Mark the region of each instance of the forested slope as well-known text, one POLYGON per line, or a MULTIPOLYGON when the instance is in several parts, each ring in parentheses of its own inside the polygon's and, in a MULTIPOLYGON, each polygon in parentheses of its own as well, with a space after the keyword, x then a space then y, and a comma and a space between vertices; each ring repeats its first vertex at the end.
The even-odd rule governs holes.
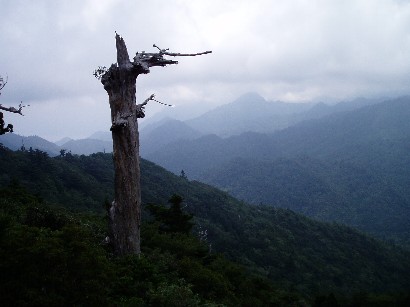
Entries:
MULTIPOLYGON (((143 203, 166 204, 168 198, 175 193, 184 197, 185 210, 195 215, 195 224, 194 233, 207 230, 206 244, 212 251, 222 252, 230 258, 244 264, 248 270, 270 279, 277 287, 288 291, 292 289, 305 297, 313 298, 317 294, 334 292, 344 296, 349 296, 358 291, 380 293, 404 291, 408 289, 410 272, 409 252, 380 242, 343 226, 316 222, 288 210, 249 206, 210 186, 174 175, 150 162, 142 160, 142 171, 143 203)), ((0 153, 1 169, 1 186, 18 183, 36 194, 38 198, 57 203, 64 203, 66 207, 75 209, 81 212, 88 211, 103 212, 104 200, 112 200, 112 159, 110 154, 97 154, 89 156, 69 156, 57 158, 50 158, 43 154, 26 152, 15 152, 2 148, 0 153), (70 195, 76 196, 70 202, 70 195)))

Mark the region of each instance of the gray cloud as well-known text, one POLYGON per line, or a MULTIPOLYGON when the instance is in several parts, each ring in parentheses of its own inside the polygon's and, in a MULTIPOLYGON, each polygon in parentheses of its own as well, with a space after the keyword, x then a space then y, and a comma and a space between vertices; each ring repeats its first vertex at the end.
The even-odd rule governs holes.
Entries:
MULTIPOLYGON (((156 51, 151 47, 153 43, 176 52, 193 52, 212 50, 213 55, 191 58, 181 58, 179 65, 162 68, 153 68, 150 74, 139 77, 137 98, 141 100, 153 92, 164 101, 181 106, 196 102, 208 103, 209 107, 228 102, 245 92, 256 91, 271 100, 306 101, 323 97, 347 99, 357 96, 398 95, 409 94, 410 58, 410 5, 405 1, 383 0, 365 0, 329 1, 319 0, 279 1, 261 0, 233 1, 199 0, 141 1, 109 0, 33 1, 2 1, 0 13, 0 42, 2 49, 0 60, 0 73, 9 77, 9 81, 0 98, 0 104, 18 104, 21 100, 31 105, 24 118, 13 118, 18 134, 37 134, 53 139, 65 136, 85 137, 97 130, 107 129, 109 125, 109 108, 106 94, 99 82, 92 77, 92 71, 99 65, 109 66, 115 59, 114 30, 125 38, 130 55, 138 51, 156 51)), ((153 114, 162 107, 153 105, 148 110, 153 114)))

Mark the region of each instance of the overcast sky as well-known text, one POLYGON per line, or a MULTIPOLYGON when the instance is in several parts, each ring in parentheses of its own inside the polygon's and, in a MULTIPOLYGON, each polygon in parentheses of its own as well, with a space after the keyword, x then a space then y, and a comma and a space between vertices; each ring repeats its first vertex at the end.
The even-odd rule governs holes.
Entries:
MULTIPOLYGON (((196 52, 212 50, 212 55, 179 59, 179 64, 161 68, 152 68, 150 74, 137 78, 137 101, 142 101, 152 93, 156 93, 158 99, 181 108, 194 104, 201 110, 230 102, 246 92, 257 92, 269 100, 297 101, 350 99, 355 97, 396 96, 410 94, 410 2, 395 0, 205 0, 31 0, 0 0, 0 74, 9 78, 0 98, 0 104, 17 106, 20 101, 31 106, 24 110, 25 116, 6 114, 6 121, 14 124, 16 133, 24 135, 38 135, 54 141, 66 136, 73 138, 87 137, 96 131, 108 130, 110 125, 110 113, 107 95, 100 82, 92 76, 93 70, 100 66, 108 66, 116 61, 115 31, 124 37, 131 58, 138 51, 155 52, 152 43, 175 52, 196 52)), ((147 116, 167 108, 152 102, 147 108, 147 116)))

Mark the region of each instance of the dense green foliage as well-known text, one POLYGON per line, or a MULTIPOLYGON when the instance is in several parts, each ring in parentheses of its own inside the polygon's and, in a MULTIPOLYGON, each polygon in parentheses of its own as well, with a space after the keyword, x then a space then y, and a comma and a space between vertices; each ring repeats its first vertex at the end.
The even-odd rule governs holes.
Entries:
MULTIPOLYGON (((384 244, 346 227, 315 222, 291 211, 260 206, 256 207, 249 206, 210 186, 170 173, 150 162, 143 160, 141 165, 142 173, 142 198, 156 222, 152 224, 145 224, 142 236, 143 251, 148 263, 158 263, 162 268, 149 268, 155 272, 181 273, 173 279, 169 276, 159 278, 154 283, 151 272, 144 277, 126 277, 123 284, 136 282, 132 289, 138 288, 141 294, 145 283, 152 284, 150 291, 160 291, 165 296, 175 292, 199 294, 199 301, 209 300, 226 303, 234 298, 207 295, 218 290, 200 290, 195 284, 205 278, 203 286, 210 283, 205 277, 186 276, 184 272, 196 273, 203 270, 197 265, 205 265, 209 259, 208 251, 222 252, 230 259, 245 265, 248 271, 271 280, 275 288, 288 293, 292 291, 311 301, 319 294, 324 300, 332 291, 341 302, 341 296, 348 297, 358 292, 382 294, 406 291, 410 282, 410 253, 397 247, 384 244), (201 239, 201 243, 186 233, 191 227, 191 215, 195 216, 193 233, 201 239), (178 197, 171 199, 171 206, 151 205, 166 203, 172 194, 182 195, 184 202, 178 197), (185 254, 199 256, 196 260, 188 259, 181 262, 185 254), (180 264, 184 269, 177 270, 173 263, 180 264), (181 221, 178 228, 171 222, 176 220, 181 221), (171 284, 162 284, 168 280, 173 280, 171 284), (155 254, 159 248, 161 256, 155 254)), ((68 155, 64 157, 50 158, 40 152, 15 152, 0 148, 1 183, 2 187, 18 182, 37 196, 33 197, 21 193, 15 193, 10 196, 23 204, 44 200, 62 204, 81 213, 71 214, 47 213, 49 209, 31 209, 17 206, 19 214, 6 212, 7 217, 1 221, 20 221, 16 224, 21 234, 32 231, 30 227, 36 227, 30 239, 36 238, 39 226, 46 239, 51 238, 62 248, 70 248, 64 239, 64 231, 72 231, 72 237, 78 231, 88 245, 99 250, 90 253, 101 256, 102 267, 114 265, 103 242, 105 237, 105 223, 101 218, 84 215, 84 211, 104 212, 102 204, 111 199, 113 182, 112 159, 111 154, 95 154, 87 157, 68 155), (43 164, 38 167, 30 161, 43 164), (48 225, 44 231, 42 222, 48 225), (58 182, 60 190, 55 190, 58 182)), ((110 299, 134 300, 130 289, 129 296, 114 295, 110 299)), ((9 192, 3 192, 2 200, 9 208, 13 202, 5 199, 9 192)), ((72 261, 72 257, 88 257, 84 255, 71 256, 63 261, 72 261)), ((114 280, 106 269, 107 276, 98 278, 114 280)), ((37 258, 49 257, 44 250, 37 258)), ((65 251, 54 253, 64 258, 65 251)), ((146 212, 143 220, 152 220, 146 212)), ((61 266, 73 268, 73 264, 67 263, 61 266)), ((133 266, 128 262, 124 262, 125 267, 133 266)), ((241 300, 253 295, 247 294, 241 300)), ((229 284, 222 289, 230 289, 229 284)), ((391 301, 397 298, 388 296, 391 301)))
POLYGON ((242 267, 227 260, 220 255, 209 253, 208 247, 197 238, 185 231, 188 227, 192 227, 185 213, 169 208, 168 213, 183 223, 182 233, 175 229, 171 232, 161 232, 164 217, 168 224, 170 220, 166 218, 165 206, 160 219, 144 224, 142 234, 145 240, 142 249, 142 255, 122 258, 112 258, 109 246, 105 240, 105 223, 102 217, 89 214, 74 214, 62 209, 50 208, 18 186, 0 190, 0 287, 0 295, 2 306, 93 306, 97 305, 110 306, 219 306, 250 306, 287 305, 298 300, 298 296, 292 296, 283 291, 276 290, 268 280, 248 274, 242 267))
POLYGON ((170 198, 169 203, 171 204, 170 208, 153 204, 149 204, 147 207, 148 210, 155 219, 161 224, 160 229, 161 230, 168 233, 182 233, 189 234, 191 231, 194 224, 191 221, 194 215, 184 213, 182 210, 182 202, 183 200, 181 196, 175 194, 170 198))

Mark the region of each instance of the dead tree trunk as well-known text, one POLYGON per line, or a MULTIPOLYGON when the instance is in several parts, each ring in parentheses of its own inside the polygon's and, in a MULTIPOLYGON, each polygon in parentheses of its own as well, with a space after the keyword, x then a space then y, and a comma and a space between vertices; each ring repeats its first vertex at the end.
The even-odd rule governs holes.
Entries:
POLYGON ((144 117, 144 106, 148 100, 153 100, 153 95, 142 104, 136 105, 136 79, 139 74, 148 74, 151 66, 163 66, 179 63, 172 60, 164 59, 163 55, 174 56, 192 56, 209 53, 211 51, 195 54, 186 54, 172 53, 159 49, 159 53, 139 53, 130 61, 127 49, 123 38, 116 33, 117 64, 112 64, 108 70, 104 67, 96 70, 94 75, 99 78, 108 94, 111 111, 114 165, 115 171, 115 198, 109 210, 110 228, 110 240, 117 255, 136 254, 140 253, 141 196, 140 180, 139 135, 137 118, 144 117))

